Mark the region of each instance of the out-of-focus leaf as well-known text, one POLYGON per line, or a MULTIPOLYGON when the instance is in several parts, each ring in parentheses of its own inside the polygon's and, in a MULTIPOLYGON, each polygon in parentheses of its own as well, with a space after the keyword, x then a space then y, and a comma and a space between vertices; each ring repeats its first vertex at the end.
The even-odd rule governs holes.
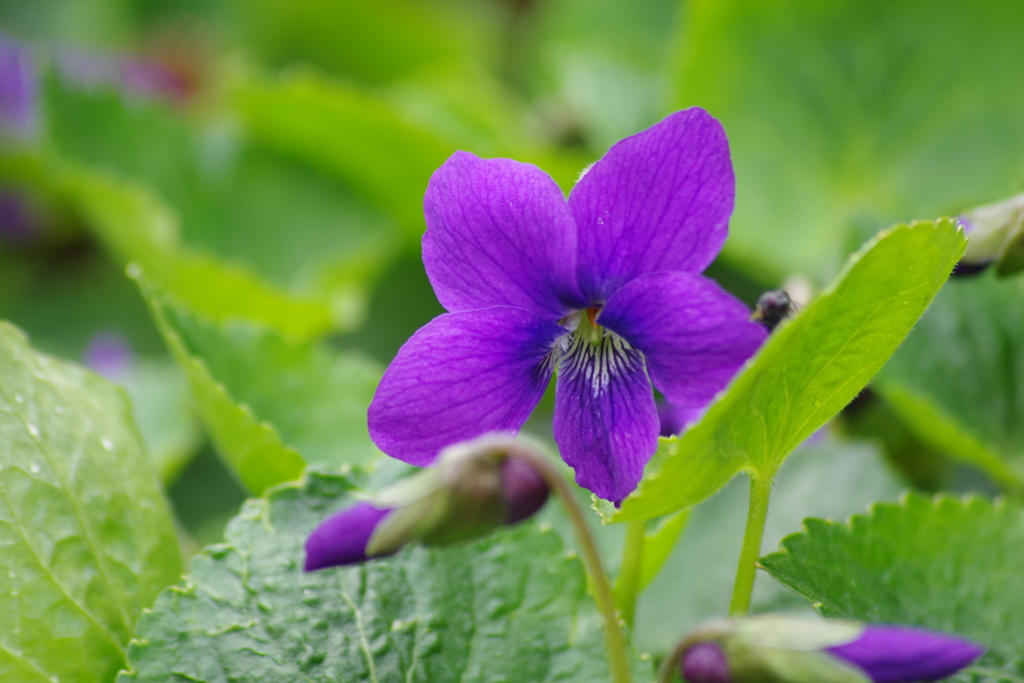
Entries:
POLYGON ((1020 161, 1024 154, 1024 130, 1019 123, 1024 107, 1024 72, 1015 67, 1024 60, 1024 6, 1013 0, 995 0, 980 5, 969 0, 922 0, 807 3, 801 0, 693 0, 681 27, 676 106, 703 106, 720 119, 729 135, 739 191, 726 256, 749 263, 768 280, 778 280, 794 271, 824 280, 838 267, 848 246, 889 223, 958 211, 1019 192, 1020 161))
POLYGON ((456 148, 429 131, 410 124, 387 103, 355 87, 302 72, 295 72, 277 81, 241 80, 235 88, 234 101, 249 133, 262 143, 281 152, 304 160, 360 189, 382 210, 388 212, 410 233, 418 236, 423 230, 422 198, 431 174, 456 148))
POLYGON ((174 482, 202 444, 203 436, 189 391, 188 383, 180 370, 170 359, 137 359, 113 380, 124 389, 132 405, 132 412, 147 452, 154 463, 162 481, 168 486, 174 482))
POLYGON ((541 78, 537 87, 543 95, 565 105, 569 119, 566 124, 579 126, 595 151, 603 151, 619 140, 655 123, 663 107, 667 82, 664 76, 664 67, 669 55, 673 30, 681 3, 676 0, 649 0, 645 2, 621 2, 617 0, 554 0, 537 4, 537 60, 541 78))
POLYGON ((641 592, 655 577, 664 565, 688 523, 693 508, 687 508, 664 518, 657 528, 652 531, 648 531, 645 536, 644 551, 638 579, 638 588, 641 592))
POLYGON ((291 295, 263 281, 248 270, 184 248, 179 243, 175 216, 144 188, 80 169, 66 169, 63 174, 67 196, 87 219, 110 251, 124 261, 134 261, 196 311, 219 320, 239 317, 263 323, 290 335, 313 336, 329 330, 334 324, 331 311, 326 302, 291 295))
MULTIPOLYGON (((682 635, 706 620, 721 617, 728 609, 744 529, 748 494, 745 482, 737 479, 713 498, 694 508, 683 539, 675 546, 661 571, 638 601, 635 640, 637 649, 656 654, 667 654, 682 635)), ((810 516, 841 520, 877 501, 895 501, 904 488, 890 470, 876 447, 866 442, 846 442, 827 436, 801 446, 790 457, 779 473, 769 512, 762 549, 770 549, 799 526, 803 519, 810 516)), ((770 578, 762 575, 757 578, 752 602, 753 612, 800 610, 803 602, 770 578)))
MULTIPOLYGON (((586 580, 580 561, 566 552, 555 531, 542 531, 532 520, 472 544, 440 549, 410 548, 390 558, 358 566, 303 573, 303 540, 325 517, 355 501, 355 477, 311 472, 301 482, 272 489, 262 499, 250 501, 228 528, 225 545, 213 546, 192 561, 185 585, 166 590, 140 624, 129 655, 131 670, 118 679, 121 683, 163 681, 169 676, 205 683, 224 681, 271 683, 290 681, 397 681, 443 683, 447 681, 607 681, 609 676, 600 622, 586 590, 586 580)), ((637 681, 651 678, 650 664, 636 661, 637 681)))
MULTIPOLYGON (((335 324, 348 330, 360 321, 369 279, 389 260, 399 235, 393 221, 340 182, 298 162, 250 144, 226 123, 212 123, 195 131, 156 102, 128 102, 114 91, 82 92, 63 85, 56 77, 47 81, 48 130, 50 146, 57 157, 81 172, 146 187, 168 214, 161 241, 163 248, 187 251, 199 258, 219 257, 291 297, 319 301, 331 311, 335 324)), ((114 253, 125 262, 147 260, 147 245, 133 240, 114 253)), ((150 263, 147 268, 156 276, 157 272, 150 263)))
POLYGON ((1024 485, 1024 393, 1024 278, 999 280, 990 272, 975 277, 951 279, 877 380, 879 390, 919 439, 949 454, 981 467, 1002 485, 1019 489, 1024 485))
POLYGON ((649 519, 704 501, 741 470, 770 480, 790 452, 834 416, 861 391, 893 353, 938 292, 966 247, 963 232, 949 219, 898 226, 879 234, 854 255, 838 278, 814 302, 779 327, 695 426, 678 438, 662 439, 660 448, 647 467, 639 487, 616 509, 603 504, 602 512, 613 521, 649 519))
POLYGON ((188 376, 202 416, 223 458, 251 491, 258 493, 272 485, 296 479, 305 462, 337 464, 370 462, 379 452, 369 439, 365 414, 383 370, 377 363, 354 351, 334 354, 314 342, 291 340, 241 321, 220 324, 195 315, 137 275, 137 277, 170 350, 188 376))
POLYGON ((983 658, 952 680, 961 683, 981 681, 1018 681, 1024 679, 1020 645, 1024 640, 1024 574, 1014 569, 1024 564, 1024 512, 1014 505, 972 498, 963 501, 942 497, 930 500, 911 494, 900 504, 878 504, 866 515, 857 515, 844 525, 812 518, 805 521, 803 532, 785 538, 780 551, 761 558, 760 564, 776 579, 815 605, 826 616, 880 623, 907 624, 962 635, 988 648, 983 658))
POLYGON ((141 610, 149 606, 160 590, 180 577, 181 561, 171 515, 142 448, 125 398, 113 385, 82 369, 33 352, 20 330, 0 322, 0 615, 0 670, 9 681, 66 681, 108 683, 125 664, 125 649, 141 610))
POLYGON ((295 0, 288 2, 273 0, 234 0, 229 3, 231 26, 244 46, 261 62, 276 67, 299 63, 309 64, 339 75, 372 84, 389 82, 428 67, 440 67, 454 71, 479 61, 485 50, 493 51, 492 46, 482 44, 480 8, 475 3, 413 0, 295 0))

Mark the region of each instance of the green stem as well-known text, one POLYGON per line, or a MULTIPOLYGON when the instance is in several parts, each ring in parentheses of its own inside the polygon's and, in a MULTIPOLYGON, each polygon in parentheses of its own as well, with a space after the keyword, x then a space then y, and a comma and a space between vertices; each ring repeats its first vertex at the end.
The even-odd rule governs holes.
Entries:
POLYGON ((646 521, 628 523, 627 528, 620 572, 614 587, 616 603, 626 625, 632 628, 634 621, 636 601, 638 596, 640 573, 642 565, 647 526, 646 521))
POLYGON ((604 619, 607 654, 614 683, 631 683, 625 639, 617 617, 613 592, 606 573, 603 568, 597 546, 580 508, 576 502, 572 490, 562 476, 546 458, 528 449, 516 452, 517 457, 525 457, 561 500, 576 534, 582 559, 589 577, 595 601, 604 619))
POLYGON ((756 564, 759 559, 773 482, 773 477, 763 477, 750 472, 750 499, 747 520, 729 612, 731 616, 745 615, 749 610, 756 572, 756 564))

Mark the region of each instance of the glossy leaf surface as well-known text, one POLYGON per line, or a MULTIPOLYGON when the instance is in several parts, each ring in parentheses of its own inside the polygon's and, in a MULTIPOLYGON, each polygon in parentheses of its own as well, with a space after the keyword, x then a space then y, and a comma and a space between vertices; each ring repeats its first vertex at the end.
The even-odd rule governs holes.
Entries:
POLYGON ((149 606, 161 589, 179 579, 181 560, 171 515, 151 465, 144 453, 124 395, 113 385, 86 370, 34 352, 19 329, 0 322, 0 615, 0 680, 51 683, 55 680, 83 683, 109 683, 124 664, 125 649, 141 610, 149 606))

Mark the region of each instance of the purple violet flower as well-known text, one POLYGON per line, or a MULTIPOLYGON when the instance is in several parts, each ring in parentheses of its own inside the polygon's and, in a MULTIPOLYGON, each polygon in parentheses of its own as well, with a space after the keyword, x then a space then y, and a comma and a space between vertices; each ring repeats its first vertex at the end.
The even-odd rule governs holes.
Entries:
POLYGON ((414 465, 429 465, 444 446, 493 430, 518 431, 538 403, 557 368, 553 433, 563 458, 575 471, 578 484, 617 504, 635 488, 655 450, 660 429, 651 383, 671 402, 683 408, 701 408, 721 389, 767 336, 763 327, 750 321, 747 307, 701 274, 723 247, 734 200, 734 181, 726 136, 720 124, 703 110, 694 108, 672 114, 651 128, 617 143, 580 178, 567 201, 556 183, 537 167, 507 159, 482 159, 465 152, 456 152, 432 176, 425 197, 424 265, 438 299, 448 311, 421 329, 402 347, 382 379, 369 410, 370 435, 385 453, 414 465))
MULTIPOLYGON (((909 683, 941 680, 969 665, 984 653, 984 648, 972 642, 953 636, 923 629, 902 626, 866 625, 855 631, 856 636, 852 641, 826 647, 812 647, 810 638, 803 648, 791 640, 791 646, 770 645, 755 638, 741 645, 729 631, 713 634, 711 639, 697 642, 684 651, 679 662, 680 670, 686 683, 743 683, 766 680, 776 680, 791 683, 817 683, 823 672, 822 667, 849 666, 873 683, 909 683), (734 656, 735 666, 729 663, 734 656)), ((774 637, 787 626, 784 620, 769 626, 774 637)), ((851 622, 824 622, 849 626, 851 622)), ((846 676, 834 680, 849 680, 846 676)))

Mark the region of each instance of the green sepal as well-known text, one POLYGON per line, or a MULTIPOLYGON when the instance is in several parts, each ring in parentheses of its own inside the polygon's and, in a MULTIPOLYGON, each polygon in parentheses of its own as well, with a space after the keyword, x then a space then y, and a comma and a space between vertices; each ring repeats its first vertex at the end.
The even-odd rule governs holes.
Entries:
POLYGON ((857 640, 864 631, 864 626, 855 621, 843 620, 825 620, 785 614, 765 614, 736 620, 730 637, 759 648, 774 648, 801 651, 819 650, 849 643, 857 640))
POLYGON ((723 645, 732 678, 737 683, 871 683, 870 679, 859 669, 823 651, 795 650, 776 648, 756 648, 731 640, 723 645))
POLYGON ((969 240, 963 260, 968 263, 979 264, 995 260, 997 274, 1002 278, 1024 270, 1024 193, 997 203, 976 208, 964 213, 963 218, 970 223, 969 240))

